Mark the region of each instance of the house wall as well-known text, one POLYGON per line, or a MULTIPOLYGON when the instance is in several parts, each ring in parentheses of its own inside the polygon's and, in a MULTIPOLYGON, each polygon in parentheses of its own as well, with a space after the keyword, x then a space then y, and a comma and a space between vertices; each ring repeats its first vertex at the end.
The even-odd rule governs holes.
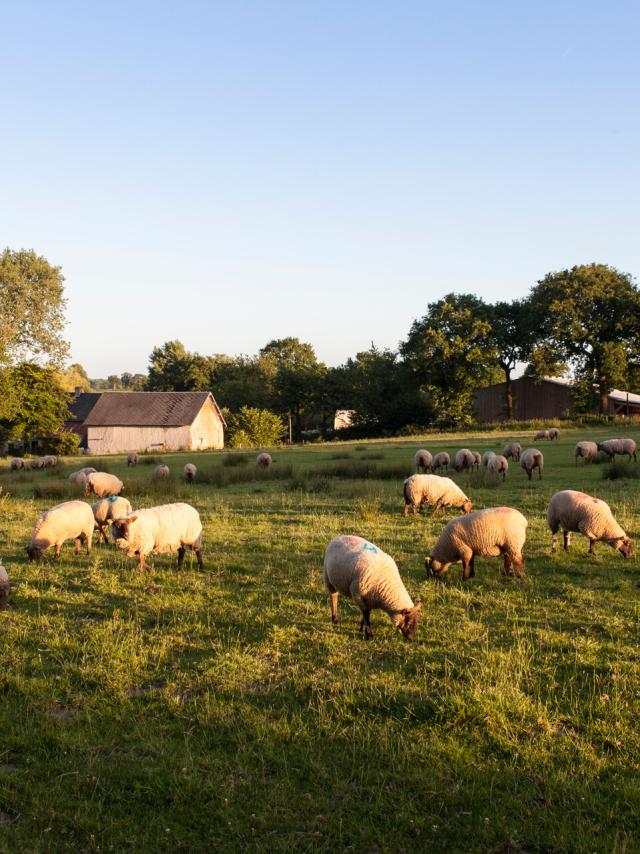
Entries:
POLYGON ((190 428, 191 438, 191 449, 196 450, 207 448, 222 449, 224 446, 224 431, 222 422, 218 413, 210 397, 204 404, 190 428))
POLYGON ((87 443, 89 450, 92 454, 110 454, 134 451, 157 450, 178 450, 191 448, 191 432, 189 426, 164 428, 160 427, 135 427, 125 426, 95 427, 89 426, 87 430, 87 443))

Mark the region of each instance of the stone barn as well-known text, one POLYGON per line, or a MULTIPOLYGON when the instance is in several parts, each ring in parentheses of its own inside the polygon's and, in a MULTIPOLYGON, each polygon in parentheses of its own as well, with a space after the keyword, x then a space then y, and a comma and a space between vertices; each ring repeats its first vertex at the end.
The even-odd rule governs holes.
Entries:
MULTIPOLYGON (((135 451, 220 449, 224 447, 224 418, 212 394, 205 392, 102 392, 96 400, 92 400, 88 413, 81 424, 76 424, 75 430, 83 436, 83 444, 91 454, 111 454, 135 451)), ((77 409, 82 410, 82 402, 80 398, 77 409)))

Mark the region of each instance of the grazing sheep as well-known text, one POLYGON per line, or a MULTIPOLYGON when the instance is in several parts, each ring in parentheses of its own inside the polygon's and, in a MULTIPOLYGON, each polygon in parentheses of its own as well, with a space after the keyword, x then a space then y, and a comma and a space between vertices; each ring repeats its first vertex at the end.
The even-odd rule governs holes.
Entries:
POLYGON ((576 444, 574 453, 575 457, 575 465, 577 465, 579 457, 583 459, 585 464, 595 461, 598 451, 598 447, 597 443, 590 441, 581 441, 576 444))
POLYGON ((260 453, 256 459, 256 464, 260 467, 266 468, 270 467, 273 461, 271 456, 267 453, 260 453))
POLYGON ((549 436, 548 437, 550 441, 554 440, 559 439, 559 432, 558 428, 552 427, 553 428, 549 428, 548 432, 549 436))
POLYGON ((594 544, 599 540, 616 549, 626 558, 632 557, 633 545, 631 540, 615 519, 608 504, 602 500, 578 491, 564 490, 554 494, 549 504, 547 512, 547 521, 552 534, 552 552, 557 551, 557 534, 559 527, 563 529, 564 550, 568 551, 572 532, 580 532, 589 539, 589 554, 595 554, 594 544))
POLYGON ((28 468, 27 462, 22 458, 15 458, 11 460, 10 466, 10 470, 13 471, 24 470, 28 468))
POLYGON ((121 496, 110 496, 112 497, 100 499, 91 506, 95 521, 95 529, 99 531, 99 543, 103 543, 103 539, 108 541, 107 534, 107 530, 113 520, 128 515, 133 511, 130 502, 125 498, 121 496))
POLYGON ((597 443, 598 450, 603 452, 607 455, 609 462, 613 461, 616 455, 622 455, 627 454, 630 462, 632 457, 634 461, 637 461, 636 450, 636 443, 633 439, 627 438, 619 438, 617 439, 610 439, 597 443))
POLYGON ((134 452, 128 454, 127 459, 127 465, 128 467, 133 466, 137 466, 138 462, 138 454, 134 452))
POLYGON ((472 470, 476 464, 476 459, 474 455, 470 450, 465 448, 466 449, 461 449, 456 453, 454 466, 457 472, 464 470, 472 470))
POLYGON ((508 459, 512 459, 516 462, 519 462, 522 449, 520 444, 516 442, 509 442, 504 448, 501 455, 508 459))
POLYGON ((450 455, 446 452, 439 452, 434 456, 433 460, 432 471, 434 472, 441 469, 448 470, 450 463, 450 455))
POLYGON ((41 514, 36 522, 31 543, 27 548, 27 552, 30 562, 38 561, 46 550, 55 544, 55 557, 59 557, 62 544, 69 539, 75 539, 75 553, 79 555, 81 542, 87 542, 87 555, 91 553, 92 539, 95 523, 91 506, 83 501, 74 500, 62 503, 41 514))
POLYGON ((47 455, 42 458, 44 467, 56 467, 58 463, 58 459, 56 455, 47 455))
POLYGON ((444 528, 430 555, 425 560, 425 565, 431 576, 436 577, 446 572, 452 562, 463 562, 463 581, 475 575, 474 561, 476 556, 486 557, 503 555, 504 559, 504 574, 508 574, 512 564, 517 577, 522 577, 523 561, 522 551, 526 536, 527 519, 517 510, 507 507, 485 509, 451 520, 444 528))
POLYGON ((377 608, 384 610, 390 617, 394 625, 410 641, 415 637, 420 603, 414 605, 402 581, 395 561, 379 548, 359 536, 338 536, 329 543, 324 556, 324 582, 330 594, 332 622, 337 624, 338 594, 348 595, 361 611, 360 631, 364 630, 365 638, 370 639, 373 635, 370 623, 370 611, 377 608))
POLYGON ((490 459, 496 456, 495 452, 493 451, 487 451, 483 454, 482 459, 482 465, 486 468, 490 459))
POLYGON ((84 482, 84 493, 87 498, 92 492, 99 498, 105 498, 110 496, 117 495, 123 490, 124 486, 121 480, 115 476, 104 472, 94 472, 87 475, 84 482))
POLYGON ((472 511, 473 506, 471 501, 451 479, 434 475, 415 474, 404 481, 403 491, 405 504, 404 509, 404 517, 408 515, 409 507, 413 507, 413 514, 416 515, 421 505, 426 504, 434 507, 433 514, 445 507, 462 508, 466 514, 472 511))
POLYGON ((0 564, 0 610, 8 608, 10 593, 10 584, 9 577, 5 568, 0 564))
POLYGON ((30 468, 33 470, 39 470, 45 468, 44 457, 38 457, 30 460, 30 468))
POLYGON ((482 458, 480 453, 476 451, 471 451, 472 454, 474 458, 474 466, 478 471, 482 462, 482 458))
POLYGON ((187 483, 191 483, 195 482, 196 477, 197 473, 197 467, 193 464, 189 463, 184 466, 183 474, 184 478, 187 483))
POLYGON ((153 477, 156 479, 168 479, 170 475, 170 471, 169 467, 165 464, 160 464, 155 468, 153 477))
POLYGON ((550 439, 549 430, 545 429, 544 430, 538 431, 534 437, 534 441, 541 440, 548 440, 550 439))
POLYGON ((70 474, 68 479, 73 483, 78 484, 84 491, 85 482, 88 475, 91 474, 96 473, 96 469, 92 467, 85 467, 70 474))
POLYGON ((521 466, 526 473, 529 480, 531 480, 533 471, 536 467, 539 472, 539 479, 542 480, 542 473, 544 466, 544 460, 542 452, 534 448, 528 448, 523 453, 521 459, 521 466))
POLYGON ((113 520, 117 546, 125 551, 129 557, 138 556, 140 570, 144 569, 146 556, 153 554, 177 552, 178 557, 177 569, 182 569, 186 547, 195 551, 199 569, 203 568, 202 551, 202 524, 197 510, 187 503, 174 503, 135 511, 119 518, 113 520))
POLYGON ((433 455, 427 450, 422 449, 422 450, 417 451, 414 458, 415 466, 418 472, 425 472, 431 470, 433 463, 433 455))
POLYGON ((487 471, 499 477, 501 473, 503 481, 506 480, 506 476, 509 468, 508 461, 504 455, 494 455, 489 461, 487 465, 487 471))

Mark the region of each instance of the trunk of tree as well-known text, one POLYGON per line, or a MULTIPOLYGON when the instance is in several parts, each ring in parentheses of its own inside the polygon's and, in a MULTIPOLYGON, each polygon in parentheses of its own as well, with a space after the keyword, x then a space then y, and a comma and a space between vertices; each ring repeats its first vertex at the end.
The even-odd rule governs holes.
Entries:
POLYGON ((507 420, 511 421, 513 418, 513 398, 511 378, 511 369, 507 367, 503 366, 505 377, 506 388, 505 389, 505 403, 507 420))
POLYGON ((608 385, 600 381, 599 386, 599 410, 600 414, 606 414, 608 411, 608 391, 609 393, 608 385))

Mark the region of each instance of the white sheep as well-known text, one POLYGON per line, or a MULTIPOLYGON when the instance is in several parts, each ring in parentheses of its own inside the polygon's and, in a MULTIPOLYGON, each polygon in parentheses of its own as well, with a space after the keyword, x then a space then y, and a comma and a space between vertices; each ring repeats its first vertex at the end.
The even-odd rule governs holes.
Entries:
POLYGON ((96 472, 96 469, 92 467, 85 467, 81 469, 71 473, 68 478, 70 482, 78 484, 84 490, 85 481, 88 475, 96 472))
POLYGON ((480 453, 476 451, 471 451, 471 453, 474 459, 474 466, 478 471, 482 462, 482 458, 480 453))
POLYGON ((502 476, 503 481, 506 480, 509 466, 508 461, 504 455, 494 455, 489 461, 487 465, 487 471, 492 474, 496 475, 496 477, 502 476))
POLYGON ((0 610, 8 608, 10 593, 10 584, 9 577, 4 567, 0 562, 0 610))
POLYGON ((22 458, 15 458, 11 460, 10 467, 10 471, 15 471, 24 470, 28 468, 27 462, 22 458))
POLYGON ((454 468, 459 472, 463 470, 472 470, 476 464, 476 459, 473 453, 468 449, 464 448, 457 451, 455 458, 454 468))
POLYGON ((471 501, 457 485, 451 479, 431 474, 417 474, 411 476, 404 481, 403 489, 404 501, 404 517, 408 515, 409 507, 413 507, 413 514, 416 515, 421 505, 426 504, 434 507, 433 515, 441 508, 448 507, 462 508, 466 513, 471 512, 473 506, 471 501))
POLYGON ((196 479, 197 472, 197 468, 195 464, 187 463, 184 467, 183 474, 184 478, 187 483, 194 483, 196 479))
POLYGON ((417 451, 414 458, 415 466, 418 472, 425 472, 431 470, 433 463, 433 455, 427 450, 422 449, 417 451))
POLYGON ((126 516, 113 520, 117 546, 126 552, 129 557, 138 557, 139 569, 144 569, 146 556, 153 554, 178 552, 177 568, 181 571, 186 547, 195 551, 199 569, 203 568, 202 551, 202 524, 197 510, 188 504, 179 502, 135 511, 126 516))
POLYGON ((156 479, 168 479, 170 475, 170 471, 169 467, 165 464, 160 464, 155 468, 153 477, 156 479))
POLYGON ((541 440, 549 440, 550 437, 548 429, 544 429, 539 431, 535 434, 534 441, 541 440))
POLYGON ((134 452, 132 452, 128 454, 127 459, 127 465, 128 467, 133 466, 137 466, 138 462, 138 454, 134 452))
POLYGON ((130 502, 125 498, 121 496, 111 496, 107 498, 100 499, 91 506, 95 521, 95 527, 99 532, 99 542, 102 543, 103 539, 108 540, 107 535, 107 530, 113 520, 127 515, 133 511, 130 502))
POLYGON ((516 442, 509 442, 504 448, 501 455, 508 459, 512 459, 516 462, 520 462, 520 457, 522 450, 522 448, 520 444, 516 442))
POLYGON ((482 465, 486 468, 490 459, 496 456, 495 452, 489 450, 484 453, 482 457, 482 465))
POLYGON ((603 451, 607 456, 609 461, 613 461, 616 455, 628 455, 630 462, 632 457, 634 461, 637 461, 636 450, 636 443, 633 439, 627 438, 619 438, 617 439, 610 439, 597 443, 597 447, 599 451, 603 451))
POLYGON ((439 452, 434 456, 433 460, 432 471, 434 472, 441 469, 448 470, 450 463, 450 455, 446 452, 439 452))
POLYGON ((33 470, 39 470, 45 468, 44 457, 38 457, 30 460, 30 468, 33 470))
POLYGON ((91 553, 92 539, 95 523, 91 506, 83 501, 74 500, 62 503, 42 513, 36 522, 31 543, 27 548, 27 552, 30 562, 38 561, 46 550, 55 544, 55 557, 59 557, 62 544, 67 540, 75 539, 75 553, 79 555, 81 542, 87 542, 87 555, 91 553))
POLYGON ((539 472, 539 479, 542 480, 542 473, 544 466, 544 458, 542 452, 534 448, 528 448, 523 453, 521 457, 521 466, 531 481, 533 471, 536 467, 539 472))
POLYGON ((583 459, 585 464, 595 461, 598 451, 598 446, 596 442, 588 441, 581 441, 576 444, 574 452, 575 460, 575 465, 577 466, 579 457, 583 459))
POLYGON ((267 453, 261 453, 256 457, 256 462, 257 466, 264 468, 270 467, 273 461, 271 455, 267 453))
POLYGON ((549 428, 548 432, 549 436, 548 437, 550 441, 554 440, 559 439, 559 429, 555 427, 551 427, 553 428, 549 428))
POLYGON ((402 581, 396 563, 391 557, 376 546, 359 536, 338 536, 329 543, 324 556, 324 582, 330 594, 332 623, 338 623, 338 594, 348 595, 361 611, 360 631, 364 631, 367 640, 373 636, 370 623, 370 611, 377 608, 384 610, 390 617, 395 627, 399 629, 405 637, 411 640, 415 637, 420 603, 414 605, 402 581))
POLYGON ((435 578, 448 570, 451 563, 462 562, 464 581, 475 575, 474 561, 476 556, 487 557, 504 556, 504 574, 508 574, 512 564, 517 577, 521 577, 523 570, 523 559, 522 552, 526 537, 527 520, 518 510, 507 507, 485 509, 451 520, 445 527, 425 562, 428 572, 435 578))
POLYGON ((87 498, 92 492, 99 498, 105 498, 114 495, 118 495, 123 490, 124 485, 120 479, 113 475, 103 472, 94 472, 87 475, 84 482, 84 493, 87 498))
POLYGON ((47 455, 42 458, 43 460, 44 467, 56 467, 58 463, 58 459, 56 455, 47 455))
POLYGON ((589 554, 595 554, 594 542, 602 541, 616 549, 626 558, 631 557, 633 550, 632 541, 617 522, 608 504, 602 500, 581 492, 572 490, 563 490, 554 494, 549 504, 547 512, 547 521, 552 534, 552 552, 557 551, 557 534, 559 527, 563 529, 564 550, 568 551, 572 532, 580 532, 589 539, 589 554))

